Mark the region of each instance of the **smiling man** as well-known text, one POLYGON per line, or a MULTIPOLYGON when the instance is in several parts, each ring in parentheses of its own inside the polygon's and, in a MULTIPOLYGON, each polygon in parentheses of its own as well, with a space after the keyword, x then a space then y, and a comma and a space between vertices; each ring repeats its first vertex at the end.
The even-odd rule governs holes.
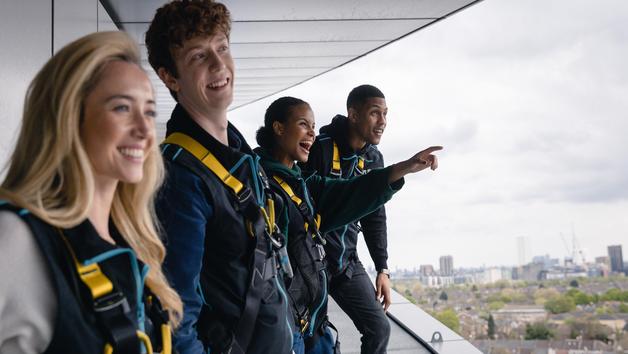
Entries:
MULTIPOLYGON (((384 312, 391 304, 389 273, 387 265, 387 239, 385 210, 383 206, 355 223, 349 224, 326 235, 327 244, 325 248, 327 255, 328 268, 331 275, 330 294, 352 320, 362 335, 361 353, 385 353, 390 333, 390 326, 384 312), (378 272, 375 291, 363 266, 358 257, 356 248, 358 233, 362 231, 372 259, 378 272)), ((306 169, 315 171, 322 176, 346 179, 367 173, 371 169, 384 167, 383 157, 376 147, 379 143, 386 127, 387 104, 384 95, 376 86, 362 85, 355 88, 349 93, 347 101, 347 117, 338 114, 329 125, 322 127, 315 143, 312 147, 306 169)))
POLYGON ((146 35, 149 62, 170 91, 177 104, 167 125, 166 141, 161 145, 167 169, 167 179, 156 205, 157 213, 163 227, 167 252, 164 267, 166 275, 184 302, 184 316, 175 336, 176 350, 182 354, 221 353, 274 353, 283 354, 291 352, 292 331, 288 324, 286 295, 276 267, 276 252, 280 246, 274 236, 271 195, 267 182, 256 157, 241 134, 227 119, 227 110, 233 99, 234 65, 229 46, 230 14, 224 5, 209 0, 171 1, 158 10, 146 35))

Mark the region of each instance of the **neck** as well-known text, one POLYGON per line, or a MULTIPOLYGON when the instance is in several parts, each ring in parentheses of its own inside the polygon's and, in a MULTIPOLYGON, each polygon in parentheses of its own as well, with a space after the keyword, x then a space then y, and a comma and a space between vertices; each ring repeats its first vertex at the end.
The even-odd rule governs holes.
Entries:
POLYGON ((106 181, 99 181, 98 176, 96 180, 93 200, 88 212, 88 218, 101 238, 110 243, 115 244, 115 242, 111 236, 109 230, 109 220, 113 199, 118 181, 109 179, 106 181))
POLYGON ((228 123, 226 110, 214 111, 207 111, 203 112, 190 105, 186 105, 185 102, 181 102, 182 105, 193 120, 204 130, 224 145, 228 146, 228 135, 227 131, 228 123))
POLYGON ((273 157, 279 162, 283 165, 291 169, 294 165, 294 160, 287 154, 281 151, 278 151, 278 149, 275 149, 272 154, 273 157))
POLYGON ((353 151, 358 151, 362 149, 366 145, 366 141, 359 136, 354 129, 353 130, 351 126, 349 126, 348 143, 350 147, 353 151))

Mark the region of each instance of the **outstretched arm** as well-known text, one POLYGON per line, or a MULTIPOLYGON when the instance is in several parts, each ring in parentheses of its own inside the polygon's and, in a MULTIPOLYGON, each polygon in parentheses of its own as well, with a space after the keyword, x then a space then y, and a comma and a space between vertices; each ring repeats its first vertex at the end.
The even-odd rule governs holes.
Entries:
POLYGON ((389 176, 389 183, 392 183, 400 179, 410 173, 415 173, 420 171, 429 167, 434 171, 438 166, 437 156, 433 154, 436 151, 442 150, 443 146, 432 146, 416 154, 409 159, 392 165, 391 172, 389 176))

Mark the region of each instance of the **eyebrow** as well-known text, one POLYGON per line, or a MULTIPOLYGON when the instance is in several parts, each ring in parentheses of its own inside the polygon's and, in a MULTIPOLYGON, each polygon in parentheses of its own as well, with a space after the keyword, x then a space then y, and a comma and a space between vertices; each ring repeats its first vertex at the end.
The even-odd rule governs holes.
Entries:
MULTIPOLYGON (((129 100, 135 102, 136 100, 132 96, 121 94, 115 94, 106 98, 105 103, 107 103, 113 100, 118 99, 124 99, 129 100)), ((151 99, 146 101, 146 102, 150 104, 156 104, 155 100, 151 99)))

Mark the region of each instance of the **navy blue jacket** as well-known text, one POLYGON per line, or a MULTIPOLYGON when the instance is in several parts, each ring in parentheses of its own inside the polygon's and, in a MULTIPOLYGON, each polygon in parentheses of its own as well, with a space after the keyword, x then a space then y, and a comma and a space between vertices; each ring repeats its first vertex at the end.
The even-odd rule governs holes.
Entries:
MULTIPOLYGON (((221 324, 226 331, 234 331, 242 312, 252 271, 251 262, 256 240, 248 235, 242 213, 237 207, 234 196, 215 175, 210 173, 211 181, 207 184, 199 174, 177 162, 185 152, 175 145, 163 145, 162 149, 167 167, 167 179, 157 201, 157 212, 165 234, 165 243, 167 251, 164 267, 167 277, 184 302, 184 316, 180 327, 175 335, 175 346, 181 354, 197 354, 213 348, 201 339, 204 334, 201 324, 221 324)), ((213 153, 220 163, 245 185, 255 192, 257 200, 261 200, 257 158, 239 132, 230 123, 228 127, 229 146, 223 145, 195 123, 181 106, 177 105, 167 126, 167 136, 175 132, 187 134, 213 153)), ((248 353, 289 353, 292 343, 291 329, 288 324, 288 307, 282 280, 274 276, 264 282, 264 292, 248 353)))

